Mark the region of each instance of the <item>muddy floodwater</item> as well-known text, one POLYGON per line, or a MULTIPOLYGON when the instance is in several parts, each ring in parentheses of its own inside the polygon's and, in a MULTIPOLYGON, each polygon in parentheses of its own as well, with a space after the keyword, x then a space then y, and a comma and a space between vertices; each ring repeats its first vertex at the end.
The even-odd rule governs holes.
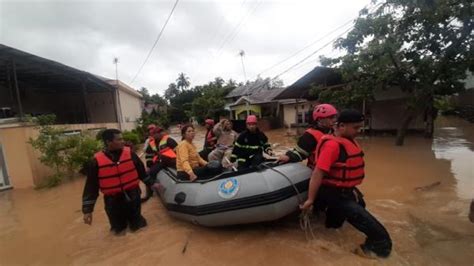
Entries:
MULTIPOLYGON (((271 223, 223 228, 205 228, 170 218, 156 197, 143 204, 143 215, 147 218, 149 226, 141 231, 117 237, 110 234, 102 200, 98 200, 91 227, 82 223, 81 198, 84 180, 80 178, 50 190, 16 189, 0 193, 0 265, 317 265, 474 265, 474 224, 468 221, 469 204, 474 195, 474 125, 456 118, 439 117, 436 123, 435 139, 430 140, 419 137, 408 137, 404 147, 395 147, 393 137, 382 137, 360 138, 366 154, 367 177, 361 189, 365 195, 369 210, 382 221, 392 236, 394 249, 390 258, 383 260, 370 260, 353 255, 352 250, 364 240, 364 236, 346 223, 341 230, 325 229, 322 218, 314 218, 313 223, 316 238, 308 241, 299 227, 297 215, 271 223)), ((294 145, 296 138, 283 129, 268 132, 270 141, 276 145, 275 150, 280 153, 294 145)), ((198 132, 196 143, 200 145, 204 134, 202 130, 198 132)), ((177 136, 176 128, 172 133, 177 136)))

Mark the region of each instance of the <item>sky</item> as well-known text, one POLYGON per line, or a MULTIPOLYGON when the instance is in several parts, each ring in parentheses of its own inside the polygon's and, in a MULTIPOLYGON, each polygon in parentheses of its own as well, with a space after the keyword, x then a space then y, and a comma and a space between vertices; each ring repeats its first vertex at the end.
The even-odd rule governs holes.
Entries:
POLYGON ((180 0, 153 52, 142 70, 138 72, 170 13, 176 0, 134 1, 95 0, 91 1, 59 0, 12 1, 0 0, 0 43, 98 75, 115 79, 114 57, 118 57, 118 79, 137 89, 145 87, 152 93, 162 94, 169 84, 175 81, 179 73, 183 72, 190 78, 191 86, 205 84, 217 77, 239 81, 254 80, 259 74, 262 78, 279 76, 288 86, 318 65, 319 55, 336 56, 342 52, 333 48, 332 41, 351 27, 351 21, 357 17, 359 10, 368 5, 371 0, 256 0, 216 1, 180 0), (297 66, 292 66, 309 56, 309 58, 297 66), (243 58, 239 54, 240 50, 245 52, 243 58), (276 65, 286 58, 290 59, 276 65))

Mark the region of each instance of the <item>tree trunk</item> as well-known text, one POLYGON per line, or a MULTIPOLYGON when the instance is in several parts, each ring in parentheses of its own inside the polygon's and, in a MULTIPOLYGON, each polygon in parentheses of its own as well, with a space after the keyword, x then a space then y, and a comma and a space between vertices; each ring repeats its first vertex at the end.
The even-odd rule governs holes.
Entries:
POLYGON ((435 113, 435 109, 433 105, 433 99, 431 98, 428 102, 425 112, 425 126, 424 137, 427 138, 433 138, 434 130, 434 125, 435 113))
POLYGON ((414 110, 409 109, 404 117, 404 119, 397 131, 396 142, 395 141, 396 146, 403 146, 404 142, 404 139, 409 125, 413 119, 415 115, 415 114, 414 110))

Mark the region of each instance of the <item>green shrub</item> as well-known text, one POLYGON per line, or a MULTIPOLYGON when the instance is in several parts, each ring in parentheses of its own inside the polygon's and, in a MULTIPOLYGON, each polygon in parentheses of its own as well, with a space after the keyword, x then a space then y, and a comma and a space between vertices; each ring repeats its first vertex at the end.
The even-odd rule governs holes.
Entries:
POLYGON ((134 145, 136 145, 140 143, 140 139, 138 134, 134 132, 130 131, 123 131, 122 134, 123 138, 125 142, 128 142, 134 145))

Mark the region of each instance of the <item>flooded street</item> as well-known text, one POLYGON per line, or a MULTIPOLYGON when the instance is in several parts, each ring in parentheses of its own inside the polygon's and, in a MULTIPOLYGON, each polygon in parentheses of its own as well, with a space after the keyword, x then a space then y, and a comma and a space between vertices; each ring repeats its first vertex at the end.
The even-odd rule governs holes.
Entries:
MULTIPOLYGON (((81 200, 84 179, 78 179, 50 190, 16 189, 0 193, 0 265, 216 265, 313 265, 317 264, 342 265, 474 265, 474 224, 468 221, 469 204, 474 195, 474 125, 457 118, 440 117, 436 122, 435 139, 430 140, 419 137, 408 137, 403 147, 394 146, 394 137, 367 137, 360 140, 366 152, 367 177, 360 189, 365 195, 368 208, 387 228, 393 240, 394 248, 392 255, 386 260, 369 260, 354 255, 351 251, 364 240, 364 236, 346 223, 341 230, 324 229, 323 218, 314 218, 313 225, 316 238, 310 241, 306 240, 304 232, 300 230, 297 215, 273 223, 221 228, 204 228, 170 218, 156 196, 144 204, 142 212, 147 219, 149 226, 139 232, 117 237, 110 234, 102 200, 98 200, 91 227, 82 223, 81 200), (187 242, 186 252, 182 252, 187 242)), ((285 129, 268 132, 269 140, 277 146, 273 149, 279 153, 293 146, 296 138, 288 135, 285 129)), ((195 144, 200 148, 204 133, 200 130, 195 144)), ((172 134, 178 140, 177 131, 173 129, 172 134)))

